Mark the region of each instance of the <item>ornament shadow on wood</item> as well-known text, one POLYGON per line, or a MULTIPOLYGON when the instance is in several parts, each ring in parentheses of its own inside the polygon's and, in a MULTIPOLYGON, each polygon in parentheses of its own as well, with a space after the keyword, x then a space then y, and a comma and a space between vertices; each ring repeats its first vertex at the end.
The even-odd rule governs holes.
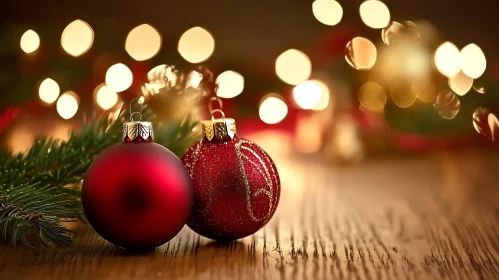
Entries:
MULTIPOLYGON (((275 165, 270 156, 257 145, 251 141, 238 137, 236 133, 236 124, 234 119, 225 117, 222 108, 213 110, 210 103, 210 112, 213 119, 203 121, 202 126, 204 137, 187 151, 181 160, 185 165, 193 181, 194 189, 194 202, 192 211, 187 223, 192 230, 205 237, 217 240, 233 240, 249 236, 263 227, 271 218, 275 212, 279 201, 280 193, 280 179, 275 165), (216 112, 222 114, 221 119, 213 117, 216 112)), ((209 101, 218 101, 221 107, 222 103, 219 98, 215 97, 209 101)))

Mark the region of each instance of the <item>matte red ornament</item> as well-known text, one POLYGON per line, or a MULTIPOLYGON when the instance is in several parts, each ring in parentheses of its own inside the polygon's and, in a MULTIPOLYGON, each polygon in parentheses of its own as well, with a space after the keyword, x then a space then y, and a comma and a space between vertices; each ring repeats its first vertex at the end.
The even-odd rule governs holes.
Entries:
POLYGON ((277 207, 280 195, 280 179, 276 168, 270 156, 253 142, 235 136, 235 120, 225 118, 203 122, 204 139, 200 141, 189 149, 182 159, 193 181, 194 189, 194 202, 190 217, 187 223, 190 228, 202 236, 218 240, 232 240, 242 238, 254 233, 264 226, 272 217, 277 207))
POLYGON ((116 245, 131 249, 143 249, 156 247, 165 243, 175 236, 185 224, 191 210, 193 198, 193 187, 187 171, 181 162, 174 154, 164 147, 153 142, 152 125, 147 122, 126 122, 124 126, 123 143, 117 144, 107 149, 96 158, 89 168, 83 181, 82 194, 82 202, 86 217, 94 229, 106 240, 116 245))

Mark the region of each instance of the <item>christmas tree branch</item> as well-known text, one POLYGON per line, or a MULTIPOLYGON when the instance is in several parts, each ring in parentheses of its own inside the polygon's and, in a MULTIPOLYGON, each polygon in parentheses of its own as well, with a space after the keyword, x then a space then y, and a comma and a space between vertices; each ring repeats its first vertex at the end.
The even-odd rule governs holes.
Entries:
MULTIPOLYGON (((38 139, 26 154, 12 154, 7 151, 0 151, 0 165, 4 168, 0 169, 0 234, 5 239, 10 238, 14 246, 18 240, 31 248, 35 247, 28 241, 30 235, 36 235, 39 242, 46 247, 53 243, 57 248, 71 245, 70 231, 60 224, 61 220, 67 219, 74 221, 83 216, 80 200, 80 187, 84 174, 95 157, 106 148, 122 141, 122 122, 127 112, 122 111, 117 121, 111 122, 107 115, 99 119, 93 118, 90 123, 84 123, 81 133, 72 133, 67 141, 61 141, 48 138, 38 139)), ((156 142, 162 144, 179 156, 198 138, 193 131, 196 123, 193 119, 187 117, 182 120, 174 120, 166 124, 156 124, 155 129, 156 142)), ((154 116, 149 112, 145 112, 144 119, 154 122, 154 116)))

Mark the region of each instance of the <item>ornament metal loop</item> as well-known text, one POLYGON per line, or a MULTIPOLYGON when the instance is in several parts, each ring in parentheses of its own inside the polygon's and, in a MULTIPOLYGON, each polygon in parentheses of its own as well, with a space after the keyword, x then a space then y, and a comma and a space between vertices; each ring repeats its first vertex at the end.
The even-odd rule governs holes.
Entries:
POLYGON ((210 114, 213 115, 216 110, 221 111, 223 111, 223 103, 221 99, 217 96, 212 96, 214 97, 211 97, 208 103, 208 106, 210 114), (216 101, 217 101, 219 105, 219 109, 213 109, 213 102, 216 101))
POLYGON ((143 102, 139 99, 141 98, 135 98, 131 100, 129 108, 130 114, 130 121, 134 122, 134 118, 133 120, 134 115, 138 115, 139 117, 138 121, 141 121, 142 119, 142 112, 144 107, 143 102), (133 112, 132 110, 132 106, 134 102, 134 101, 138 101, 136 102, 141 106, 140 111, 137 111, 133 112))
POLYGON ((215 113, 219 112, 220 113, 222 117, 222 121, 225 122, 225 114, 222 110, 218 109, 214 109, 216 110, 212 110, 211 115, 213 123, 215 120, 215 113))

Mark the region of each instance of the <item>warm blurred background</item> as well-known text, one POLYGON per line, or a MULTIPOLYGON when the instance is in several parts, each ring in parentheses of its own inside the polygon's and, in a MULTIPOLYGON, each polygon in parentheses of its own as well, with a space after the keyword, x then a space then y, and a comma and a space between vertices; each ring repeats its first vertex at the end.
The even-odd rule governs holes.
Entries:
POLYGON ((223 99, 225 115, 237 118, 239 134, 253 139, 271 153, 293 151, 303 154, 319 154, 332 163, 357 162, 370 156, 398 153, 404 154, 465 147, 493 146, 494 133, 499 123, 494 113, 499 104, 499 57, 495 51, 499 45, 495 27, 499 25, 497 1, 406 0, 368 1, 316 0, 231 1, 227 0, 199 1, 37 1, 17 0, 3 4, 0 28, 0 111, 2 115, 0 138, 2 144, 16 152, 26 151, 37 136, 47 136, 65 139, 70 129, 79 129, 83 115, 118 109, 127 100, 145 95, 141 89, 151 69, 162 64, 175 65, 177 69, 192 69, 201 64, 213 72, 218 84, 217 95, 223 99))

